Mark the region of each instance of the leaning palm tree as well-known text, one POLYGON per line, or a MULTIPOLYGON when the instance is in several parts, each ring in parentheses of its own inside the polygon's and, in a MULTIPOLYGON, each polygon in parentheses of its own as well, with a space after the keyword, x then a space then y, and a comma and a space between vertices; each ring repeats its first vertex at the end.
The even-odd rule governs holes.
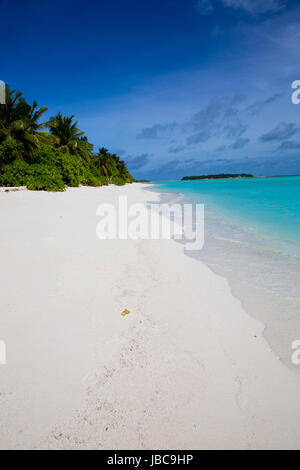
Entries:
POLYGON ((74 123, 74 115, 65 117, 58 113, 57 116, 53 117, 49 120, 48 125, 50 132, 53 136, 55 140, 55 146, 64 152, 72 154, 77 156, 86 162, 89 163, 93 146, 89 143, 87 139, 77 126, 78 122, 76 120, 74 123))

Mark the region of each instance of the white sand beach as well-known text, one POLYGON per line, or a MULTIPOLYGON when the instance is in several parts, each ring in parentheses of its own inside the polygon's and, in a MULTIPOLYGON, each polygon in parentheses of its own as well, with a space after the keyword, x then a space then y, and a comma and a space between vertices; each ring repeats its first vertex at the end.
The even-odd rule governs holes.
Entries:
POLYGON ((300 449, 300 378, 276 357, 262 335, 264 326, 245 312, 237 299, 233 297, 226 280, 213 273, 203 264, 185 255, 183 245, 172 240, 99 240, 96 236, 96 207, 103 202, 117 202, 118 195, 125 194, 130 202, 145 202, 159 199, 159 194, 146 192, 141 183, 122 187, 74 188, 62 193, 31 192, 26 190, 0 194, 1 229, 0 234, 1 269, 0 274, 0 340, 5 341, 7 350, 7 365, 0 365, 0 449, 300 449), (121 312, 126 308, 132 313, 122 318, 121 312))

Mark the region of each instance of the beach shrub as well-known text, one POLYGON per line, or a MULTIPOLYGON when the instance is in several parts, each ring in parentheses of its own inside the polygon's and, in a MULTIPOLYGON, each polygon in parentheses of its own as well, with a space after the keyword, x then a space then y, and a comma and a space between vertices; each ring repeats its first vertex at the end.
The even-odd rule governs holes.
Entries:
POLYGON ((109 178, 107 176, 103 176, 101 177, 102 179, 102 185, 107 186, 109 185, 109 178))
POLYGON ((30 166, 30 173, 27 178, 27 182, 26 183, 27 189, 31 190, 60 191, 65 191, 65 184, 63 180, 62 176, 58 169, 53 166, 44 165, 40 164, 35 164, 30 166))
POLYGON ((28 177, 30 173, 30 165, 22 160, 16 160, 11 164, 6 165, 1 169, 0 179, 1 185, 10 187, 25 186, 27 183, 28 177))
POLYGON ((0 145, 0 169, 5 165, 12 163, 14 160, 18 159, 22 159, 22 156, 24 152, 24 148, 22 144, 23 143, 19 143, 11 137, 7 137, 0 145))
MULTIPOLYGON (((78 158, 78 157, 67 152, 63 152, 58 149, 51 147, 48 145, 41 145, 41 150, 36 154, 36 159, 39 163, 44 164, 58 168, 62 176, 64 183, 68 186, 77 187, 81 184, 87 184, 86 181, 89 181, 89 175, 88 169, 85 163, 78 158)), ((101 184, 96 184, 91 177, 90 181, 94 183, 93 185, 99 185, 101 184)))
POLYGON ((20 150, 20 144, 18 144, 11 139, 0 144, 0 154, 3 162, 14 162, 2 166, 2 171, 0 171, 0 184, 7 186, 27 186, 28 189, 35 190, 62 191, 67 186, 77 187, 81 184, 94 187, 111 184, 110 183, 120 186, 125 185, 127 182, 131 182, 127 175, 123 177, 116 175, 110 177, 99 173, 98 168, 93 164, 90 169, 88 164, 72 154, 63 152, 60 150, 45 144, 40 144, 39 150, 34 153, 34 164, 16 158, 20 150))
POLYGON ((40 144, 39 150, 35 152, 34 159, 35 163, 38 164, 45 164, 49 166, 54 166, 59 167, 61 164, 61 152, 57 149, 56 148, 49 145, 44 144, 40 144))
POLYGON ((62 152, 58 149, 44 144, 40 146, 40 150, 36 155, 35 161, 42 165, 52 166, 60 170, 64 183, 68 186, 77 187, 83 182, 84 178, 85 171, 85 167, 83 163, 77 156, 67 153, 62 152))
POLYGON ((5 165, 1 171, 0 180, 2 186, 16 187, 19 186, 27 186, 28 189, 32 190, 63 191, 65 188, 65 184, 58 168, 52 166, 41 164, 35 164, 31 165, 21 160, 16 160, 11 164, 5 165))
POLYGON ((94 174, 88 171, 86 171, 83 177, 82 184, 86 186, 94 186, 92 187, 102 186, 103 183, 102 178, 102 177, 98 175, 94 175, 94 174))
POLYGON ((61 154, 61 173, 64 181, 67 186, 78 187, 84 180, 85 169, 83 163, 76 156, 69 154, 61 154))
POLYGON ((111 183, 116 185, 121 186, 126 184, 126 181, 122 178, 118 176, 115 176, 111 179, 111 183))

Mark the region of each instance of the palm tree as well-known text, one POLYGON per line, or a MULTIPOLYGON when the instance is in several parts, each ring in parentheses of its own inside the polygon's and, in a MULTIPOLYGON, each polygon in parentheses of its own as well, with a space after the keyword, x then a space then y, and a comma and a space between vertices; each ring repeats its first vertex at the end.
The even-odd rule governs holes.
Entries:
POLYGON ((132 182, 133 179, 128 170, 124 161, 119 158, 116 154, 110 154, 106 148, 100 148, 97 154, 93 156, 93 164, 97 171, 103 176, 108 177, 110 181, 115 177, 119 177, 127 182, 132 182))
POLYGON ((96 165, 101 175, 107 177, 111 177, 113 170, 111 166, 110 155, 107 149, 103 147, 99 149, 98 153, 96 156, 96 165))
POLYGON ((118 172, 120 177, 124 179, 127 182, 132 182, 133 180, 133 179, 129 171, 126 166, 125 162, 118 157, 117 166, 118 172))
POLYGON ((47 124, 49 128, 50 132, 53 136, 55 140, 55 146, 65 153, 69 153, 77 156, 86 162, 89 163, 93 146, 93 145, 89 143, 86 137, 80 130, 77 126, 78 122, 77 121, 73 122, 74 116, 75 115, 63 117, 60 112, 56 116, 51 118, 47 124))
POLYGON ((38 105, 35 101, 31 107, 23 97, 22 99, 22 93, 15 90, 10 90, 8 86, 6 86, 6 103, 0 106, 0 143, 7 139, 13 140, 17 143, 21 143, 23 148, 23 152, 19 151, 19 158, 27 157, 32 158, 35 150, 39 150, 39 142, 49 142, 49 134, 41 131, 45 124, 39 124, 40 117, 49 109, 45 107, 38 109, 38 105))
POLYGON ((33 106, 29 106, 27 116, 28 121, 30 130, 34 133, 38 133, 42 129, 44 129, 47 125, 47 123, 39 123, 41 117, 44 113, 48 111, 48 108, 45 106, 38 109, 38 105, 36 101, 34 101, 32 105, 33 106))

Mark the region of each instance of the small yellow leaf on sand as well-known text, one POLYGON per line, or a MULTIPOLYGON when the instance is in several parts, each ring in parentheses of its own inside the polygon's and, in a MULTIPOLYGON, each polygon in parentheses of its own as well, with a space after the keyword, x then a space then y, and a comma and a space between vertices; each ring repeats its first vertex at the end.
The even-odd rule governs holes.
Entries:
POLYGON ((126 309, 124 309, 121 314, 122 316, 126 316, 126 315, 130 314, 130 311, 126 309))

